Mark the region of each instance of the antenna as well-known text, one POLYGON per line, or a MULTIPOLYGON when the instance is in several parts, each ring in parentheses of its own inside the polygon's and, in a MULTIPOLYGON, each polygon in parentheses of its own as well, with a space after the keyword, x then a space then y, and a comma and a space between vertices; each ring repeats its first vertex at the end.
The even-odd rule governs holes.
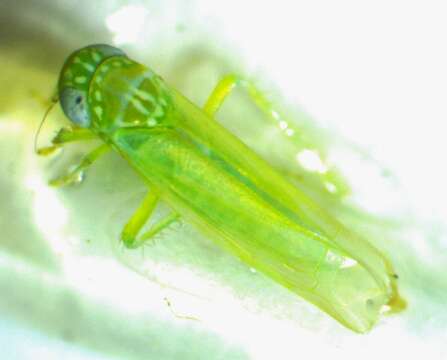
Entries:
POLYGON ((37 155, 39 153, 37 147, 38 138, 45 121, 46 121, 47 117, 54 106, 58 101, 58 99, 56 95, 52 97, 51 102, 51 103, 45 112, 43 117, 40 123, 35 136, 34 139, 34 151, 37 155))

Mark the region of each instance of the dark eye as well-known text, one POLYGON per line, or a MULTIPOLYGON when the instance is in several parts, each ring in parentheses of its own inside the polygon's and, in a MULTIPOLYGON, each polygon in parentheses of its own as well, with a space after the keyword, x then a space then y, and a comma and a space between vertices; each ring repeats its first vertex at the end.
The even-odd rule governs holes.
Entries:
POLYGON ((89 127, 91 122, 89 113, 85 101, 84 103, 85 96, 84 92, 80 90, 68 87, 63 89, 60 95, 60 100, 61 106, 66 116, 74 123, 79 126, 84 128, 89 127))

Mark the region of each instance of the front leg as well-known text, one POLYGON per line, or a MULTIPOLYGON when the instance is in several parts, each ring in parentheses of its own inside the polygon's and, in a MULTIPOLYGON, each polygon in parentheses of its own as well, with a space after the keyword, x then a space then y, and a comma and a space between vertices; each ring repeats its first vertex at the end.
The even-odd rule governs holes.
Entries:
POLYGON ((41 156, 46 156, 51 154, 55 151, 61 148, 68 143, 73 142, 89 140, 97 139, 97 136, 89 130, 81 128, 76 128, 72 129, 62 128, 51 141, 52 145, 36 149, 36 153, 41 156))
MULTIPOLYGON (((96 135, 88 129, 80 128, 62 128, 51 141, 51 145, 49 146, 36 149, 36 153, 41 156, 47 156, 62 148, 69 143, 74 142, 98 139, 97 135, 96 135)), ((78 182, 84 171, 94 162, 111 148, 106 144, 102 144, 85 155, 79 164, 71 171, 67 174, 54 179, 48 183, 52 186, 59 187, 78 182)))
POLYGON ((110 150, 109 144, 102 144, 91 151, 84 156, 81 161, 73 170, 62 176, 54 179, 48 183, 52 186, 59 187, 68 185, 74 183, 78 182, 80 178, 86 169, 90 166, 99 158, 104 154, 110 150))

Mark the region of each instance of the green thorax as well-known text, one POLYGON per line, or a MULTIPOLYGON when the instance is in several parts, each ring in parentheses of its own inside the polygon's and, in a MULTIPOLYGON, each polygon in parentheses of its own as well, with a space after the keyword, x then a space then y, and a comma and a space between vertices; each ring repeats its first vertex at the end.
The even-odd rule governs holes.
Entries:
POLYGON ((88 103, 91 114, 93 130, 101 134, 109 134, 119 128, 140 127, 150 128, 160 126, 168 126, 171 100, 170 92, 162 79, 151 70, 144 66, 125 57, 113 57, 101 63, 97 68, 90 82, 88 94, 88 103))

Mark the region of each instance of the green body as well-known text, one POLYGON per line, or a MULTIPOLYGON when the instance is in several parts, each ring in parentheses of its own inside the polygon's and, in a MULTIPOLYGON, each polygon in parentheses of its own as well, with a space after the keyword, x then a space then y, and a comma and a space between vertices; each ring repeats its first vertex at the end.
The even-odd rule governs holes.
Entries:
POLYGON ((359 332, 367 331, 375 324, 385 304, 392 308, 399 303, 395 283, 394 273, 388 260, 376 249, 331 217, 233 135, 176 91, 170 88, 148 68, 129 59, 121 53, 102 54, 101 61, 94 63, 96 47, 87 47, 73 54, 67 61, 62 71, 59 86, 61 97, 68 87, 79 89, 85 94, 85 107, 88 121, 81 125, 89 128, 125 158, 149 185, 158 189, 162 199, 185 220, 195 225, 220 245, 250 265, 319 307, 348 327, 359 332), (88 70, 85 83, 76 85, 76 67, 88 70), (94 69, 84 65, 93 63, 94 69))

